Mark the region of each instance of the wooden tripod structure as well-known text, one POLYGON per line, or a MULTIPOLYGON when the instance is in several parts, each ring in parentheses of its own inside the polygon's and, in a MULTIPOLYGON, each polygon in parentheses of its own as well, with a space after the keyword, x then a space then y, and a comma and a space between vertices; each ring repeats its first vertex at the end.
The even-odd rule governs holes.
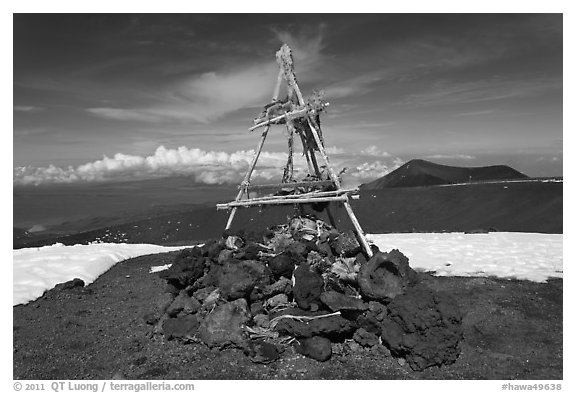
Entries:
MULTIPOLYGON (((276 60, 280 68, 271 103, 265 106, 263 113, 255 119, 255 124, 249 131, 264 127, 261 138, 247 172, 240 186, 236 199, 231 202, 217 205, 218 210, 224 209, 231 210, 226 227, 230 228, 238 207, 290 204, 308 204, 332 202, 342 202, 357 234, 360 243, 368 256, 372 256, 372 252, 361 227, 350 205, 349 198, 358 198, 358 189, 346 190, 341 188, 341 182, 331 166, 324 148, 319 115, 328 104, 323 102, 321 94, 315 92, 309 100, 305 102, 295 76, 292 54, 288 45, 284 44, 276 54, 276 60), (288 134, 289 154, 281 184, 250 185, 250 180, 272 124, 285 124, 288 134), (309 175, 304 181, 293 181, 293 134, 298 133, 302 142, 303 152, 308 165, 309 175), (290 190, 290 195, 277 195, 249 198, 249 192, 265 189, 290 190), (286 99, 279 100, 281 83, 285 80, 288 93, 286 99), (315 152, 319 153, 327 174, 323 174, 318 166, 315 152)), ((330 210, 327 206, 328 215, 332 221, 330 210)))

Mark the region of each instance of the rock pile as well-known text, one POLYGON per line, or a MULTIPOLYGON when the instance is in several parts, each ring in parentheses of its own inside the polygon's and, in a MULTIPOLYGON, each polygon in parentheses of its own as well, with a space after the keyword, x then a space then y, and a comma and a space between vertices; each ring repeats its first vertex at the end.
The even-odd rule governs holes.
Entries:
POLYGON ((386 346, 394 356, 402 357, 416 370, 454 362, 459 354, 459 343, 462 337, 461 315, 455 302, 445 295, 437 294, 418 282, 418 274, 410 268, 407 258, 398 249, 387 253, 377 252, 368 261, 353 232, 340 232, 314 217, 300 216, 292 218, 286 225, 275 226, 258 238, 250 239, 240 233, 225 232, 223 238, 180 252, 169 269, 160 273, 167 283, 165 292, 143 318, 166 338, 190 342, 201 342, 212 348, 240 347, 255 362, 266 363, 276 361, 288 345, 293 345, 298 352, 319 361, 326 361, 332 356, 333 348, 346 341, 367 348, 386 346))

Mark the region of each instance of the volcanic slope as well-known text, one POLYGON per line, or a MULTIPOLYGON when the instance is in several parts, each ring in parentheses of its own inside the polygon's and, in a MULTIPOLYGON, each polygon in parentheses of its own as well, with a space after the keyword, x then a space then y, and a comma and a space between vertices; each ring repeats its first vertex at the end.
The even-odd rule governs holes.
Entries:
POLYGON ((419 159, 415 159, 408 162, 397 169, 382 177, 374 181, 361 186, 361 190, 377 190, 386 188, 428 186, 461 183, 467 183, 494 180, 515 180, 529 178, 526 175, 519 172, 514 169, 504 165, 500 165, 481 167, 459 167, 442 165, 419 159))

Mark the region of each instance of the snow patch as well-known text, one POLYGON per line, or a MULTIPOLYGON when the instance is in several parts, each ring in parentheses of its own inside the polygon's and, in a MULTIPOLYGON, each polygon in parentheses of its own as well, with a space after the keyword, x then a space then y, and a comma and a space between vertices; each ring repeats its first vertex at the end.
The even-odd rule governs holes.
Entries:
POLYGON ((29 248, 13 250, 13 305, 25 304, 38 298, 47 290, 51 289, 58 284, 77 278, 82 279, 86 284, 90 284, 99 276, 108 270, 115 264, 124 260, 144 255, 163 253, 191 247, 192 246, 174 247, 167 247, 149 244, 125 244, 103 243, 83 245, 64 246, 61 242, 53 245, 37 248, 29 248))
POLYGON ((410 266, 417 270, 434 272, 438 276, 495 276, 500 278, 529 280, 541 283, 552 277, 563 278, 563 234, 495 232, 483 234, 445 233, 422 233, 378 234, 366 235, 372 241, 384 252, 397 248, 408 257, 410 266))
POLYGON ((164 264, 166 265, 158 266, 152 266, 149 271, 149 273, 155 273, 163 271, 168 269, 173 265, 171 264, 164 264))

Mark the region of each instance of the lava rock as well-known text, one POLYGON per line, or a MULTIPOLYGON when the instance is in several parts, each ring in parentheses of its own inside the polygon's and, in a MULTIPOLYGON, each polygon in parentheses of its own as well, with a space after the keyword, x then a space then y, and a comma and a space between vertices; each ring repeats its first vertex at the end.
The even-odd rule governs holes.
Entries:
POLYGON ((266 271, 264 264, 257 261, 249 260, 231 261, 222 266, 218 273, 218 286, 221 290, 224 298, 231 300, 249 296, 254 287, 264 278, 266 271))
POLYGON ((263 314, 265 311, 263 306, 263 302, 259 301, 258 302, 254 302, 250 304, 250 314, 254 316, 258 314, 263 314))
POLYGON ((201 246, 200 247, 201 253, 203 257, 211 257, 210 254, 210 249, 214 244, 218 243, 217 240, 213 239, 211 239, 207 241, 201 246))
POLYGON ((236 257, 239 259, 250 260, 254 260, 258 259, 259 253, 260 251, 264 251, 265 249, 256 243, 252 242, 249 242, 238 252, 236 257))
POLYGON ((180 292, 180 293, 174 300, 166 310, 166 312, 170 317, 174 317, 180 313, 185 314, 193 314, 197 312, 201 307, 201 303, 195 298, 188 295, 185 290, 180 292))
POLYGON ((288 295, 292 294, 292 282, 288 279, 282 276, 279 280, 263 288, 262 293, 264 297, 271 297, 281 293, 288 295))
POLYGON ((211 292, 205 299, 202 304, 201 310, 199 310, 203 313, 211 311, 216 305, 221 304, 225 301, 222 298, 221 292, 220 288, 217 288, 211 292))
POLYGON ((85 282, 81 279, 79 278, 75 278, 73 279, 63 283, 58 284, 52 289, 55 291, 59 291, 70 290, 76 288, 81 288, 85 286, 85 282))
POLYGON ((381 324, 387 316, 388 311, 385 305, 375 301, 370 301, 368 305, 368 311, 358 317, 357 320, 359 326, 369 332, 380 336, 381 324))
POLYGON ((320 299, 330 310, 335 311, 347 310, 345 311, 363 311, 368 309, 368 305, 362 301, 362 299, 351 297, 338 292, 332 291, 324 292, 320 295, 320 299))
POLYGON ((267 309, 272 309, 277 306, 288 303, 288 299, 287 295, 283 294, 279 294, 270 298, 265 302, 264 307, 267 309))
POLYGON ((367 260, 365 255, 361 252, 360 252, 356 255, 355 264, 356 264, 360 266, 367 263, 367 260))
POLYGON ((206 286, 208 287, 201 288, 196 291, 193 293, 193 297, 197 299, 200 303, 203 303, 208 296, 217 288, 213 286, 206 286))
POLYGON ((212 260, 216 260, 218 257, 220 253, 225 247, 225 245, 223 241, 218 241, 220 242, 215 242, 209 245, 208 248, 208 257, 212 259, 212 260))
POLYGON ((229 249, 223 249, 219 254, 217 259, 217 263, 221 265, 225 264, 227 262, 232 259, 233 259, 234 253, 234 251, 229 249))
POLYGON ((301 337, 308 338, 314 336, 322 336, 330 338, 339 339, 350 337, 357 327, 355 323, 344 318, 338 315, 336 315, 315 319, 305 322, 301 322, 297 320, 288 318, 280 319, 276 326, 275 330, 282 334, 290 335, 296 337, 301 337))
POLYGON ((379 344, 379 339, 377 335, 371 332, 369 332, 362 328, 358 328, 354 333, 353 338, 356 342, 364 347, 372 347, 379 344))
POLYGON ((165 287, 165 288, 164 292, 177 296, 179 293, 181 289, 170 283, 167 283, 165 287))
POLYGON ((305 309, 310 309, 312 303, 317 305, 323 288, 324 282, 322 276, 314 272, 310 271, 308 264, 301 264, 294 272, 295 282, 293 290, 294 298, 300 308, 305 309))
POLYGON ((297 351, 303 355, 319 361, 321 362, 326 361, 331 358, 332 352, 332 344, 330 340, 324 337, 315 336, 313 337, 307 338, 299 340, 299 345, 296 346, 297 351))
POLYGON ((250 319, 247 303, 245 299, 237 299, 237 300, 217 306, 211 313, 207 315, 200 326, 198 334, 201 340, 210 347, 215 347, 222 348, 230 346, 243 347, 245 344, 247 336, 242 327, 247 324, 250 319))
POLYGON ((272 258, 268 263, 268 265, 273 274, 276 279, 283 277, 290 279, 292 276, 295 266, 295 264, 291 257, 287 253, 283 253, 272 258))
POLYGON ((191 338, 195 335, 198 330, 200 323, 198 319, 195 315, 186 315, 184 316, 180 316, 176 318, 169 318, 165 320, 162 326, 163 333, 168 340, 175 338, 191 338))
POLYGON ((318 252, 323 255, 327 257, 334 257, 334 255, 328 241, 322 241, 318 243, 316 247, 318 252))
POLYGON ((264 328, 268 328, 270 324, 269 318, 267 315, 263 314, 257 314, 257 315, 253 317, 253 321, 254 325, 264 328))
POLYGON ((349 230, 338 235, 335 239, 330 242, 330 244, 335 254, 340 256, 347 257, 354 257, 362 249, 353 231, 349 230))
POLYGON ((400 294, 403 294, 408 286, 413 283, 417 276, 415 271, 411 269, 408 263, 408 258, 399 251, 395 249, 388 253, 377 253, 366 263, 361 266, 358 275, 358 282, 362 295, 370 299, 379 300, 386 302, 390 301, 400 294))
POLYGON ((279 359, 281 352, 280 348, 275 345, 271 343, 266 342, 262 340, 254 340, 256 341, 251 341, 245 346, 244 351, 247 356, 249 356, 250 360, 256 363, 267 364, 275 361, 279 359))
POLYGON ((428 367, 454 363, 459 355, 460 349, 459 344, 463 336, 462 323, 462 315, 455 300, 449 295, 435 292, 423 285, 417 285, 403 295, 399 295, 388 305, 389 315, 382 323, 381 334, 382 340, 394 355, 404 357, 412 369, 420 371, 428 367))
POLYGON ((171 284, 180 289, 182 289, 192 284, 204 275, 204 270, 205 258, 201 256, 201 250, 196 246, 195 248, 182 250, 175 258, 174 262, 170 268, 160 273, 160 277, 166 280, 171 284))

